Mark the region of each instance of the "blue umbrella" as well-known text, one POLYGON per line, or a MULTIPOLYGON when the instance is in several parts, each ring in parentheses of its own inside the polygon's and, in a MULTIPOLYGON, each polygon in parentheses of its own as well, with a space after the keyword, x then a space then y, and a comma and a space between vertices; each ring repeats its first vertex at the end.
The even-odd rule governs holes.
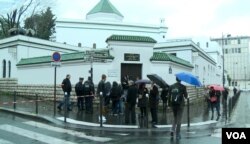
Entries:
POLYGON ((202 86, 202 85, 198 78, 195 76, 189 73, 184 72, 180 72, 182 73, 178 73, 174 75, 180 80, 195 86, 202 86))

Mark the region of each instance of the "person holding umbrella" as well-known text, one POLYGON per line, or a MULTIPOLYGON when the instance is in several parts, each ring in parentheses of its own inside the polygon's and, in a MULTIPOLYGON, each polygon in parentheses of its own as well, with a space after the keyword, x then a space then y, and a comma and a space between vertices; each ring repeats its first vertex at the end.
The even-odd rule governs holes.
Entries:
POLYGON ((170 134, 172 139, 173 137, 175 132, 176 136, 176 140, 181 139, 180 130, 181 126, 181 122, 184 108, 185 103, 184 98, 186 98, 188 97, 186 88, 187 87, 182 84, 181 85, 181 81, 177 76, 176 79, 177 82, 170 86, 169 91, 168 98, 170 99, 168 100, 169 104, 168 105, 172 107, 173 114, 174 118, 172 125, 171 133, 170 134))

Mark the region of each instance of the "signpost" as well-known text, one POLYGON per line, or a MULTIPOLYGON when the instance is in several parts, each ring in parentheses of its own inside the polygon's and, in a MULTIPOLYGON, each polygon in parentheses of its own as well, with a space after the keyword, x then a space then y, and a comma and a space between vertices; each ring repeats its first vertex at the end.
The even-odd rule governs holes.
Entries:
POLYGON ((54 66, 55 70, 54 68, 54 117, 56 114, 56 81, 57 67, 60 66, 61 66, 60 60, 61 62, 61 56, 59 52, 54 52, 52 55, 52 61, 54 62, 51 62, 51 66, 54 66))

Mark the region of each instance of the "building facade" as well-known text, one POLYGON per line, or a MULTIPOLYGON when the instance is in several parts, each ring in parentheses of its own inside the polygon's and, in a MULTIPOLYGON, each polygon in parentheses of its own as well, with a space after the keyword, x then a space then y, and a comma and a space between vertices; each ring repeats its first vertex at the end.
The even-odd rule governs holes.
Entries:
POLYGON ((248 36, 234 36, 228 35, 227 37, 215 38, 211 38, 212 41, 216 41, 222 47, 224 54, 224 59, 225 57, 224 63, 225 69, 228 73, 227 78, 229 78, 230 82, 230 86, 234 86, 239 88, 242 89, 249 89, 250 87, 250 75, 248 75, 250 71, 250 63, 249 65, 250 59, 250 52, 249 48, 250 42, 250 37, 248 36))
MULTIPOLYGON (((153 52, 153 48, 156 42, 155 40, 149 37, 136 36, 116 35, 111 35, 106 41, 110 48, 100 49, 94 49, 86 51, 81 51, 69 53, 62 54, 61 66, 57 68, 57 79, 60 78, 59 84, 66 74, 71 74, 72 78, 71 79, 73 84, 78 81, 79 77, 84 77, 86 80, 90 75, 89 70, 93 67, 93 81, 96 85, 100 81, 102 73, 107 75, 107 80, 111 82, 116 81, 120 82, 123 76, 129 75, 131 80, 136 80, 136 78, 147 79, 147 74, 155 73, 162 77, 167 83, 171 84, 175 82, 175 78, 174 73, 183 71, 192 72, 193 66, 191 63, 180 58, 163 53, 153 52), (173 72, 169 73, 168 69, 171 65, 173 72), (94 58, 92 60, 88 59, 92 57, 94 58)), ((18 82, 22 84, 53 84, 54 80, 54 67, 51 66, 51 56, 43 56, 41 57, 22 58, 17 64, 17 71, 15 76, 18 78, 18 82)))
MULTIPOLYGON (((205 50, 210 51, 208 50, 213 48, 201 48, 201 42, 197 43, 196 43, 191 39, 175 39, 171 40, 167 40, 166 42, 158 43, 155 45, 154 50, 160 52, 171 54, 178 57, 182 59, 184 59, 193 64, 194 68, 191 72, 198 77, 204 86, 205 85, 214 84, 218 84, 222 85, 222 59, 220 54, 218 51, 210 52, 206 52, 205 50)), ((216 45, 217 49, 220 45, 216 45)))
POLYGON ((122 23, 124 16, 107 0, 101 0, 87 15, 85 20, 56 20, 56 33, 53 41, 47 41, 25 36, 16 36, 0 40, 0 48, 1 58, 0 69, 3 78, 12 77, 18 78, 18 82, 22 84, 54 84, 54 69, 51 65, 52 60, 51 55, 56 51, 62 54, 61 66, 57 70, 57 79, 60 79, 57 83, 61 83, 61 79, 65 78, 66 74, 71 74, 73 83, 77 82, 79 77, 84 77, 85 79, 90 75, 89 71, 93 68, 93 79, 94 83, 98 83, 102 74, 106 74, 109 81, 120 81, 124 75, 130 75, 131 79, 141 78, 146 79, 148 74, 155 73, 162 77, 169 85, 175 82, 175 74, 184 71, 192 73, 197 76, 204 85, 213 84, 222 84, 221 71, 221 62, 217 52, 214 57, 209 56, 199 45, 191 40, 170 40, 166 41, 167 28, 164 23, 164 19, 160 21, 159 25, 134 24, 122 23))
POLYGON ((76 46, 81 45, 85 47, 92 47, 94 42, 98 48, 105 48, 107 45, 105 41, 108 37, 115 34, 118 35, 128 35, 143 36, 147 36, 152 38, 159 42, 165 41, 166 34, 168 29, 165 25, 165 21, 163 19, 158 21, 156 25, 140 24, 127 23, 123 22, 124 16, 111 4, 109 0, 101 0, 98 4, 87 13, 85 20, 81 19, 80 20, 64 19, 60 19, 56 20, 56 33, 53 38, 56 42, 65 43, 76 46))

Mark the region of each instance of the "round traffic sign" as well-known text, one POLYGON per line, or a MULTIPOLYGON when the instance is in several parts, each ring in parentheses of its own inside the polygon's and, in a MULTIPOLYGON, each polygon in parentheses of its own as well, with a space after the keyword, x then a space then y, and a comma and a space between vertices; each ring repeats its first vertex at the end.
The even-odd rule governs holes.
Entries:
POLYGON ((59 62, 61 60, 61 56, 59 52, 54 52, 52 55, 52 60, 55 62, 59 62))

